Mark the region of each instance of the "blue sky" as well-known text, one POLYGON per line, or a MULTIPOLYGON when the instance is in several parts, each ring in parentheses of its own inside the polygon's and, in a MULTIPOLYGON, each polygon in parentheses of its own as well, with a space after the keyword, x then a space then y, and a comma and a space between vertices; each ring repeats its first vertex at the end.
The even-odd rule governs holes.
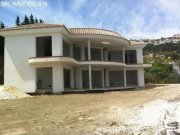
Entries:
MULTIPOLYGON (((118 32, 124 36, 128 38, 138 38, 136 39, 145 38, 156 38, 172 36, 175 34, 180 33, 180 0, 33 0, 36 1, 46 1, 49 5, 46 7, 4 7, 0 6, 0 21, 2 21, 9 27, 15 25, 15 19, 18 14, 22 20, 25 14, 30 15, 31 13, 35 16, 43 19, 47 23, 55 23, 64 24, 68 27, 94 27, 108 29, 118 32)), ((0 0, 0 2, 5 1, 18 1, 16 0, 0 0)))

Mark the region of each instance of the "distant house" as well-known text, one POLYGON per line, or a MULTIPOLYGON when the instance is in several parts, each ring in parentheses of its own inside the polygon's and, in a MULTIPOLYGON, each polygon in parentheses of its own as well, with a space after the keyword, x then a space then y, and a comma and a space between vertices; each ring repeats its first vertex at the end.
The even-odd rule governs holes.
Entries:
POLYGON ((32 24, 3 29, 0 30, 0 35, 5 37, 5 47, 4 84, 16 86, 19 89, 28 93, 32 93, 44 90, 51 92, 59 92, 71 90, 95 90, 127 88, 140 87, 144 86, 144 69, 151 66, 147 64, 143 64, 143 52, 142 50, 145 45, 141 43, 131 42, 117 33, 112 31, 94 28, 68 28, 63 25, 55 24, 32 24))

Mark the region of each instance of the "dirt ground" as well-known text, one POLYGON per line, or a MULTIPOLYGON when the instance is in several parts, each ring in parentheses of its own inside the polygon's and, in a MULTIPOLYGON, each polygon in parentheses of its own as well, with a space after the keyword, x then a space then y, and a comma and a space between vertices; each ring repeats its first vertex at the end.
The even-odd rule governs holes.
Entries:
POLYGON ((167 85, 155 86, 143 89, 129 91, 109 92, 103 93, 56 95, 48 95, 29 97, 21 99, 5 100, 0 100, 0 135, 19 135, 23 134, 32 135, 44 135, 48 134, 57 135, 79 135, 83 134, 90 135, 102 135, 106 134, 119 135, 138 134, 151 135, 153 134, 166 135, 168 130, 171 130, 175 134, 179 132, 179 120, 180 116, 178 112, 180 112, 180 84, 167 85))

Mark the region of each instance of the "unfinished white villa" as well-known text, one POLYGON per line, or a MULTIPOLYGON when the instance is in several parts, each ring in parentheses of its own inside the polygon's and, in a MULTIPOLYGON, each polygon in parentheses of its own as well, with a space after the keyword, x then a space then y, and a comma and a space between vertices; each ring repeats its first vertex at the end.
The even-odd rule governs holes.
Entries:
POLYGON ((131 42, 117 33, 112 31, 102 29, 90 28, 67 28, 63 25, 49 24, 30 24, 16 27, 1 29, 0 34, 5 39, 4 56, 5 63, 4 64, 4 85, 9 85, 14 86, 27 93, 31 93, 44 91, 57 93, 65 91, 92 90, 98 90, 121 89, 139 87, 144 87, 144 68, 147 68, 151 65, 143 64, 143 49, 144 45, 140 43, 131 42))

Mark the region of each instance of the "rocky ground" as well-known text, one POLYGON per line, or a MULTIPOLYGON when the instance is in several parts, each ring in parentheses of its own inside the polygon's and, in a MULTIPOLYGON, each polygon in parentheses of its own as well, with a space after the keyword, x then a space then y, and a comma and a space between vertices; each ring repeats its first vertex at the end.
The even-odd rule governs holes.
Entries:
POLYGON ((35 135, 44 134, 61 135, 59 134, 78 135, 85 134, 90 135, 94 134, 95 135, 180 135, 180 130, 179 126, 180 120, 180 84, 175 84, 173 85, 158 85, 142 89, 132 91, 128 91, 87 94, 52 95, 36 96, 29 98, 13 99, 5 100, 7 99, 0 100, 0 134, 5 135, 11 135, 27 134, 35 135))
POLYGON ((109 109, 108 113, 103 114, 104 116, 109 118, 110 124, 103 127, 101 127, 97 128, 96 134, 102 135, 103 134, 120 135, 118 134, 131 135, 133 134, 138 135, 150 135, 154 134, 159 135, 179 135, 180 133, 179 125, 180 121, 180 104, 179 99, 176 99, 176 100, 168 102, 169 101, 160 100, 156 100, 139 107, 126 108, 115 106, 109 109))

